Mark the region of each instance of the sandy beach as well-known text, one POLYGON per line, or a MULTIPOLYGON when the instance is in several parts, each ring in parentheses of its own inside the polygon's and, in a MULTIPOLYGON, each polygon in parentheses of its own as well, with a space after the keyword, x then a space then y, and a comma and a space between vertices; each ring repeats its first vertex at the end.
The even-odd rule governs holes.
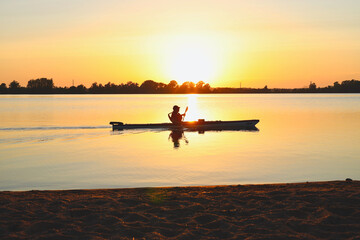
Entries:
POLYGON ((0 239, 201 239, 360 239, 360 181, 333 181, 325 182, 282 184, 188 187, 117 189, 85 190, 0 192, 0 239))

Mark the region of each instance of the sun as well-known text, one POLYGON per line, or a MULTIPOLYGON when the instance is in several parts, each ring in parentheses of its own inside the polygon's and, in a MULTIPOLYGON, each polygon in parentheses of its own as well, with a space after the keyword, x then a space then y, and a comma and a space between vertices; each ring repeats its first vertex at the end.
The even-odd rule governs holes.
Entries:
POLYGON ((166 60, 165 64, 168 77, 175 80, 180 84, 187 81, 190 81, 195 83, 201 80, 207 83, 211 83, 215 78, 218 72, 219 65, 218 60, 217 46, 211 38, 202 36, 186 35, 188 36, 178 36, 171 39, 169 43, 166 44, 165 51, 166 60))

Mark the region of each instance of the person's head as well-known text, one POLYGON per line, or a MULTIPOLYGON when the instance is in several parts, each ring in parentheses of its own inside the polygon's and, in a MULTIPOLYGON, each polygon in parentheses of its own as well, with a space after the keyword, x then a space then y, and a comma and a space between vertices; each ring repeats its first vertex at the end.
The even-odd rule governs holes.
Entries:
POLYGON ((175 112, 179 112, 180 108, 179 106, 175 105, 173 107, 173 111, 175 112))

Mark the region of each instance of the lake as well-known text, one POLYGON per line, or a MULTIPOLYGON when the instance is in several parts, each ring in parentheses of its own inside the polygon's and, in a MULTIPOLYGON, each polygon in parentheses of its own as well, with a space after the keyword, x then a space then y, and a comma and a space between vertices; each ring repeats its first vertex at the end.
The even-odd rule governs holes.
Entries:
POLYGON ((347 178, 360 179, 360 94, 249 94, 187 95, 0 95, 0 190, 90 189, 101 188, 210 185, 341 180, 347 178), (177 135, 168 130, 136 130, 112 131, 109 121, 121 121, 125 123, 147 123, 168 122, 167 116, 175 103, 181 107, 180 113, 189 105, 186 120, 234 120, 259 119, 258 131, 222 131, 186 132, 177 135))

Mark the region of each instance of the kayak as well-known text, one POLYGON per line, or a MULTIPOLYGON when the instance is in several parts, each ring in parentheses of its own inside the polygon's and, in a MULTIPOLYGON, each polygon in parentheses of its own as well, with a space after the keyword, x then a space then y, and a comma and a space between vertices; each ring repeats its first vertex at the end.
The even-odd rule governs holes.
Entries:
POLYGON ((139 124, 125 124, 122 122, 109 122, 112 126, 113 130, 137 129, 157 129, 180 130, 227 130, 254 130, 258 129, 254 126, 260 121, 258 120, 251 120, 229 121, 205 121, 200 119, 197 121, 186 121, 181 123, 181 125, 176 125, 172 123, 161 123, 139 124))

